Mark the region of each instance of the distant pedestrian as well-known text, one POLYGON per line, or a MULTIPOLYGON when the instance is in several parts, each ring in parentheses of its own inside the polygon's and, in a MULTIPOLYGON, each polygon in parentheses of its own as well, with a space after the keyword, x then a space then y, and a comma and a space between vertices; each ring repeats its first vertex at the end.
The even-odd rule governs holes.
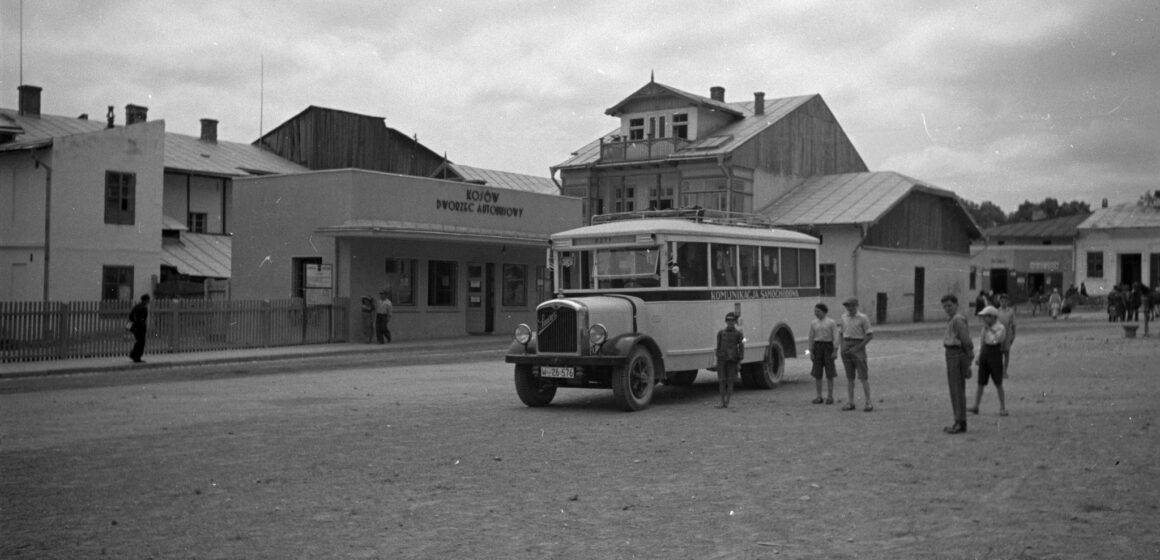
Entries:
POLYGON ((362 338, 367 343, 373 343, 375 340, 375 308, 376 304, 374 296, 361 296, 361 316, 362 338))
POLYGON ((977 360, 978 369, 977 388, 974 404, 968 411, 973 414, 978 414, 984 389, 989 381, 994 383, 1000 406, 999 416, 1007 416, 1003 386, 1004 373, 1002 348, 1006 338, 1005 326, 999 321, 1000 313, 995 307, 989 306, 982 310, 979 314, 983 319, 984 323, 981 333, 979 354, 977 360))
POLYGON ((873 337, 872 327, 867 316, 858 311, 859 301, 851 296, 843 304, 847 312, 840 317, 841 358, 847 376, 848 400, 841 410, 846 411, 855 409, 855 378, 861 381, 865 397, 864 410, 868 412, 873 411, 868 375, 868 367, 866 347, 873 337))
POLYGON ((839 342, 840 336, 839 327, 833 319, 828 317, 828 306, 824 303, 818 303, 814 309, 815 318, 811 323, 808 338, 808 347, 811 354, 812 367, 811 375, 815 380, 817 396, 811 403, 815 404, 833 404, 833 388, 836 375, 836 358, 835 343, 839 342), (827 392, 824 400, 822 394, 822 382, 823 374, 826 380, 827 392))
POLYGON ((975 299, 975 308, 976 312, 982 309, 988 305, 990 305, 990 301, 988 300, 987 295, 985 290, 980 290, 978 294, 975 299))
POLYGON ((386 342, 391 342, 391 333, 389 329, 389 322, 393 313, 393 305, 390 299, 388 298, 389 292, 384 289, 380 293, 378 298, 375 303, 375 321, 376 339, 379 344, 386 342))
POLYGON ((736 328, 737 316, 731 312, 725 315, 726 327, 717 333, 716 342, 716 350, 717 372, 719 384, 719 393, 721 400, 720 408, 727 408, 730 402, 738 372, 739 363, 744 359, 744 335, 742 331, 736 328))
POLYGON ((1033 293, 1031 297, 1032 309, 1031 313, 1033 317, 1037 316, 1043 303, 1043 297, 1042 292, 1037 288, 1033 293))
POLYGON ((147 329, 148 323, 149 305, 151 298, 149 294, 143 294, 139 301, 131 310, 129 316, 129 329, 133 336, 135 341, 129 356, 134 363, 144 363, 143 356, 146 340, 147 329))
POLYGON ((1054 288, 1048 300, 1048 307, 1050 315, 1053 319, 1058 319, 1059 316, 1062 310, 1063 300, 1058 288, 1054 288))
POLYGON ((1005 379, 1009 377, 1009 371, 1010 351, 1016 336, 1016 332, 1015 309, 1010 306, 1010 300, 1007 294, 1000 294, 999 299, 1000 306, 998 309, 998 320, 1004 326, 1005 332, 1005 339, 1002 347, 1003 377, 1005 379))
POLYGON ((945 428, 945 432, 951 434, 963 433, 967 430, 965 386, 966 382, 971 376, 970 368, 974 355, 974 349, 966 318, 959 311, 959 303, 955 294, 946 294, 941 299, 941 306, 949 318, 943 340, 946 364, 948 385, 954 420, 954 424, 945 428))

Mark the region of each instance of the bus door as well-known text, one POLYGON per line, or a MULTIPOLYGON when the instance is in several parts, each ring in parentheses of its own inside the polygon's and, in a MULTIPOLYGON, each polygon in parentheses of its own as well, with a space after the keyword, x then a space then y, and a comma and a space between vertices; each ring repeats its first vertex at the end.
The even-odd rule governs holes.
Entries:
POLYGON ((470 334, 484 334, 494 332, 494 314, 495 306, 491 280, 494 270, 494 263, 467 263, 466 315, 466 331, 470 334))

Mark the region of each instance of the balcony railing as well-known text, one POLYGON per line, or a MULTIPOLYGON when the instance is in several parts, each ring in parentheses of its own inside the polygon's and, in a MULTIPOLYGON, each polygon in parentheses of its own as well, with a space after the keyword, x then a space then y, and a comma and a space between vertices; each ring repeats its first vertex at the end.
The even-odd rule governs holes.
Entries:
POLYGON ((601 141, 599 162, 603 163, 652 160, 665 157, 689 145, 691 141, 681 138, 672 137, 655 139, 601 141))

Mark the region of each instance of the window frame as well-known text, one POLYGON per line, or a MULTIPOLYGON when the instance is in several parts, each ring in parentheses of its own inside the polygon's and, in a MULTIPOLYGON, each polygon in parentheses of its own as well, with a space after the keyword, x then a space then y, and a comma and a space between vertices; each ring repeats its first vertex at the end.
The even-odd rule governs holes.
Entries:
POLYGON ((104 223, 112 225, 135 225, 135 206, 136 172, 106 170, 105 175, 104 204, 104 223))
POLYGON ((1104 278, 1105 262, 1104 251, 1086 251, 1086 266, 1085 270, 1088 278, 1104 278), (1093 273, 1093 267, 1095 270, 1093 273))
POLYGON ((208 213, 204 212, 187 212, 187 228, 190 233, 207 233, 208 217, 208 213))
POLYGON ((101 296, 101 301, 123 301, 132 302, 134 298, 134 267, 125 265, 102 265, 101 296), (127 287, 127 297, 122 297, 122 287, 127 287))
POLYGON ((528 307, 528 265, 521 263, 502 263, 501 268, 502 287, 501 294, 501 306, 506 307, 528 307))
POLYGON ((835 297, 837 292, 836 285, 837 278, 836 263, 822 263, 818 265, 818 281, 820 292, 820 296, 825 297, 835 297))
POLYGON ((384 273, 393 306, 413 307, 417 305, 416 290, 417 259, 388 257, 384 259, 384 273))

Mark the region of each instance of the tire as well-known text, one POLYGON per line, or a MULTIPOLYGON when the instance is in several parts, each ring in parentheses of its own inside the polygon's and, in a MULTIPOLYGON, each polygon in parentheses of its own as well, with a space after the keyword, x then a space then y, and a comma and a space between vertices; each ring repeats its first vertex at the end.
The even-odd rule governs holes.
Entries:
POLYGON ((529 407, 541 407, 549 405, 556 393, 557 389, 556 385, 546 384, 541 382, 534 377, 532 365, 515 365, 514 381, 517 393, 521 401, 529 407))
POLYGON ((698 374, 698 370, 682 370, 684 371, 668 372, 666 384, 668 385, 685 387, 693 385, 698 374))
POLYGON ((655 363, 651 354, 647 349, 638 346, 633 348, 625 365, 614 369, 612 377, 612 386, 615 400, 624 411, 637 411, 649 407, 654 392, 656 375, 655 363))
POLYGON ((767 390, 776 387, 782 380, 785 367, 785 354, 780 342, 772 340, 764 355, 764 359, 760 362, 742 364, 742 378, 748 388, 767 390))

